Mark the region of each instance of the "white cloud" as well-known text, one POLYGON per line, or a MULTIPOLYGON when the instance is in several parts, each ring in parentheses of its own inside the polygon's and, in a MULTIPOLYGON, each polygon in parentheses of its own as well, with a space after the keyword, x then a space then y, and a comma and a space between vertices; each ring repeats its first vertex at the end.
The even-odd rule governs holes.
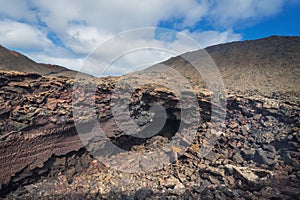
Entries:
POLYGON ((41 51, 48 47, 52 45, 52 42, 46 37, 46 33, 45 32, 38 29, 25 23, 20 23, 15 21, 7 20, 0 21, 0 43, 4 45, 5 46, 12 48, 18 48, 26 50, 39 50, 41 51))
POLYGON ((33 52, 31 53, 27 53, 28 57, 32 58, 33 59, 37 62, 40 63, 44 63, 63 66, 68 66, 68 68, 79 71, 84 61, 84 59, 82 58, 72 58, 71 56, 61 57, 60 57, 49 55, 43 52, 33 52))
POLYGON ((100 45, 90 54, 83 67, 81 70, 87 73, 93 73, 98 76, 118 74, 129 73, 133 68, 136 70, 140 70, 169 58, 173 56, 177 56, 183 53, 199 49, 206 46, 236 40, 240 40, 241 36, 237 34, 234 34, 230 31, 220 32, 212 31, 192 33, 187 30, 180 32, 161 30, 161 32, 165 31, 165 34, 174 35, 174 39, 171 41, 167 41, 154 39, 156 30, 153 28, 147 28, 143 29, 137 29, 123 33, 114 37, 100 45), (195 41, 199 41, 199 44, 195 41))
MULTIPOLYGON (((100 44, 113 37, 120 32, 141 27, 157 26, 162 21, 170 21, 176 29, 191 37, 204 47, 212 45, 241 39, 241 35, 234 33, 233 28, 237 23, 273 15, 279 12, 282 7, 284 0, 163 0, 151 0, 147 1, 133 0, 121 0, 103 1, 95 0, 85 1, 79 0, 49 1, 31 0, 26 1, 18 0, 0 0, 0 43, 7 47, 20 49, 36 61, 41 62, 61 65, 78 70, 83 61, 88 53, 100 44), (194 29, 196 24, 204 19, 209 20, 218 27, 222 26, 223 31, 194 29), (46 37, 50 33, 58 37, 63 45, 58 45, 46 37)), ((97 52, 98 59, 108 60, 124 50, 136 47, 149 47, 153 46, 182 53, 189 50, 195 50, 195 45, 186 41, 172 41, 172 35, 164 35, 165 41, 154 39, 154 33, 144 33, 146 35, 133 35, 123 40, 118 39, 112 42, 102 51, 97 52)), ((138 53, 124 56, 115 63, 111 73, 123 73, 129 71, 134 67, 160 61, 168 58, 173 54, 165 51, 145 50, 138 53)), ((94 69, 88 67, 85 71, 95 73, 94 69)))
POLYGON ((25 54, 32 59, 37 62, 66 66, 72 69, 79 70, 83 62, 83 58, 75 58, 65 49, 61 47, 54 45, 51 40, 48 39, 46 30, 41 30, 34 26, 28 24, 10 20, 0 20, 0 44, 6 47, 16 49, 22 53, 25 54))
POLYGON ((186 29, 187 30, 183 30, 182 33, 186 34, 198 42, 201 47, 206 47, 218 44, 234 41, 238 41, 242 39, 242 37, 240 34, 236 34, 231 31, 233 30, 222 31, 224 32, 214 31, 210 31, 194 32, 190 32, 190 31, 186 29))
POLYGON ((75 52, 81 54, 87 54, 97 45, 103 42, 107 39, 111 37, 112 37, 112 35, 104 32, 104 31, 99 30, 95 27, 81 26, 72 26, 66 29, 66 39, 64 40, 64 44, 70 48, 75 52))
POLYGON ((211 4, 211 13, 209 17, 214 23, 219 26, 230 27, 237 25, 242 25, 240 24, 245 22, 250 23, 246 20, 252 20, 250 21, 261 19, 261 18, 271 16, 280 12, 284 4, 285 0, 227 0, 213 0, 214 3, 211 4))
POLYGON ((0 0, 0 15, 8 19, 21 20, 25 20, 36 21, 36 17, 33 11, 29 9, 28 1, 18 0, 8 0, 10 1, 4 0, 0 0))
POLYGON ((184 20, 176 26, 188 27, 192 26, 197 22, 206 14, 207 6, 204 1, 200 2, 200 3, 195 0, 188 0, 184 1, 178 0, 167 0, 163 1, 159 0, 146 1, 132 0, 128 0, 125 4, 123 0, 107 1, 106 2, 93 0, 88 2, 77 0, 66 0, 61 2, 55 1, 36 1, 33 3, 39 8, 38 17, 46 23, 50 30, 53 30, 65 44, 77 53, 85 53, 94 48, 91 46, 102 42, 109 37, 122 31, 135 28, 148 26, 155 26, 162 20, 166 20, 174 18, 179 18, 184 20), (73 22, 79 22, 79 25, 73 22))

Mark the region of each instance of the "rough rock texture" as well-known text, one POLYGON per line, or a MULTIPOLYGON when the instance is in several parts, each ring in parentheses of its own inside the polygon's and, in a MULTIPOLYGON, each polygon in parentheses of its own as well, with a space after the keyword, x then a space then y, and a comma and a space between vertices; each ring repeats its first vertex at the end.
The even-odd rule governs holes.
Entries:
MULTIPOLYGON (((276 92, 278 96, 284 99, 285 93, 293 93, 298 92, 297 94, 293 94, 293 96, 299 96, 299 89, 300 81, 299 77, 300 73, 300 36, 295 36, 291 37, 287 36, 271 36, 271 37, 255 40, 222 44, 205 48, 205 50, 211 57, 220 71, 226 89, 230 92, 235 92, 238 94, 250 95, 254 92, 262 96, 266 95, 271 96, 273 92, 276 92)), ((198 88, 206 88, 203 79, 191 64, 198 63, 202 63, 200 54, 202 50, 189 52, 163 62, 163 64, 174 68, 190 80, 198 88)))
MULTIPOLYGON (((228 97, 227 108, 226 127, 219 136, 218 140, 213 149, 206 157, 202 158, 198 151, 206 139, 204 134, 212 124, 210 120, 209 97, 203 93, 198 93, 197 97, 199 101, 201 116, 201 121, 195 141, 184 154, 172 164, 164 166, 161 170, 152 172, 128 173, 108 168, 87 152, 78 136, 73 124, 73 119, 71 109, 71 82, 66 79, 47 78, 34 74, 8 73, 1 73, 1 79, 5 79, 7 83, 1 86, 1 157, 1 181, 2 185, 1 194, 9 198, 38 198, 45 197, 62 198, 66 195, 70 198, 80 197, 85 198, 129 198, 143 199, 147 197, 156 198, 164 196, 168 198, 238 198, 297 198, 299 194, 300 181, 299 172, 299 147, 299 101, 282 101, 275 98, 267 98, 255 95, 250 98, 232 96, 228 97)), ((97 113, 97 119, 104 124, 112 118, 109 104, 111 97, 108 91, 112 90, 117 79, 107 79, 99 81, 99 87, 96 94, 96 106, 101 112, 97 113)), ((140 143, 125 138, 126 143, 122 143, 121 136, 113 136, 113 127, 108 127, 112 135, 108 136, 119 145, 129 150, 146 152, 168 142, 168 136, 163 134, 159 137, 148 139, 140 143), (158 138, 160 143, 155 142, 158 138)), ((137 114, 141 108, 140 95, 147 96, 148 100, 154 99, 171 104, 177 99, 166 90, 155 87, 150 88, 146 87, 137 93, 132 104, 137 114)), ((90 112, 85 112, 81 121, 87 120, 90 112)), ((78 91, 85 98, 84 92, 78 91)), ((169 108, 175 110, 174 106, 169 108)))
POLYGON ((79 139, 71 120, 71 108, 69 104, 71 100, 70 86, 62 79, 58 80, 54 78, 46 78, 36 74, 8 73, 1 73, 2 84, 1 89, 1 98, 0 96, 1 106, 0 120, 1 128, 1 163, 1 176, 0 180, 2 184, 9 182, 10 178, 27 166, 33 169, 40 166, 51 157, 52 154, 60 155, 68 153, 70 151, 77 150, 83 146, 79 139))
MULTIPOLYGON (((300 195, 300 111, 299 88, 294 85, 299 68, 299 63, 288 60, 294 75, 288 73, 274 90, 265 93, 264 81, 257 81, 258 91, 249 86, 246 90, 238 91, 225 85, 227 89, 226 115, 225 124, 212 120, 212 116, 217 116, 225 110, 218 106, 213 114, 211 108, 215 106, 210 93, 203 87, 195 87, 197 80, 191 79, 194 87, 189 87, 175 74, 167 74, 155 70, 155 80, 151 80, 140 71, 126 76, 83 80, 77 82, 73 79, 48 77, 33 73, 0 72, 0 197, 8 199, 165 199, 297 199, 300 195), (166 111, 167 121, 157 135, 141 138, 137 136, 148 133, 138 130, 151 125, 152 119, 161 119, 158 111, 149 109, 156 104, 161 105, 166 111), (172 143, 178 135, 180 122, 188 125, 187 133, 196 128, 195 136, 184 151, 172 143), (152 161, 150 164, 142 155, 147 155, 157 149, 170 155, 172 164, 152 161), (126 130, 138 135, 127 135, 115 121, 117 115, 122 122, 126 108, 122 105, 128 105, 129 116, 135 121, 136 127, 124 120, 126 130), (170 90, 174 83, 186 98, 187 104, 181 105, 177 91, 170 90), (107 151, 103 148, 108 140, 124 151, 107 151), (105 139, 97 137, 95 126, 96 121, 105 133, 105 139), (180 113, 181 109, 190 111, 193 115, 182 119, 180 113), (98 162, 99 157, 111 160, 110 167, 105 163, 98 162), (194 93, 199 107, 193 107, 192 98, 194 93), (289 76, 294 82, 288 87, 284 87, 289 76), (203 157, 203 150, 207 147, 209 151, 207 155, 203 157), (139 81, 143 82, 144 86, 139 86, 139 81), (86 104, 92 103, 90 109, 86 104), (212 149, 208 147, 213 144, 212 149), (123 103, 128 100, 128 104, 123 103)), ((191 71, 183 70, 187 75, 191 71)), ((231 79, 224 78, 225 83, 231 79)), ((293 53, 298 55, 299 51, 293 53)), ((300 59, 296 56, 294 60, 300 59)))

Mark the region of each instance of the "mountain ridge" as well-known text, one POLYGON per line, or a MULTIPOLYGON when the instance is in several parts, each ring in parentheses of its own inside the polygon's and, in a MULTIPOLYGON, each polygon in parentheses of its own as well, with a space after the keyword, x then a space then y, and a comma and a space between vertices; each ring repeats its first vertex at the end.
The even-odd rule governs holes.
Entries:
MULTIPOLYGON (((299 92, 300 78, 300 36, 273 36, 256 40, 250 40, 239 42, 234 42, 216 45, 205 48, 205 54, 210 56, 220 73, 224 82, 225 89, 231 92, 241 92, 245 93, 251 91, 256 91, 269 96, 273 92, 290 92, 288 93, 299 92)), ((173 68, 187 78, 193 85, 204 88, 206 87, 202 77, 191 63, 184 60, 188 57, 188 61, 195 63, 203 64, 199 56, 203 50, 197 50, 192 52, 188 52, 179 56, 171 58, 161 63, 173 68)))
MULTIPOLYGON (((230 91, 241 92, 258 91, 261 93, 270 95, 269 91, 290 92, 298 91, 300 71, 300 36, 272 36, 254 40, 237 41, 215 45, 204 48, 218 68, 221 74, 226 89, 230 91)), ((34 72, 44 76, 56 76, 75 77, 79 72, 57 65, 37 63, 26 56, 20 53, 8 49, 0 45, 0 70, 5 71, 34 72)), ((204 88, 205 86, 203 79, 195 69, 181 57, 188 57, 193 62, 197 62, 197 54, 204 49, 200 49, 192 52, 187 52, 183 54, 169 59, 160 63, 169 66, 173 68, 184 76, 194 85, 204 88)), ((93 76, 80 72, 80 74, 89 77, 93 76)), ((153 68, 151 65, 149 68, 153 68)))
POLYGON ((28 57, 27 56, 15 51, 8 49, 3 46, 0 45, 0 70, 3 71, 15 71, 29 73, 37 73, 44 76, 54 76, 58 77, 60 76, 74 78, 79 72, 82 76, 91 77, 92 77, 92 75, 84 74, 84 73, 69 69, 65 67, 57 65, 38 63, 28 57))

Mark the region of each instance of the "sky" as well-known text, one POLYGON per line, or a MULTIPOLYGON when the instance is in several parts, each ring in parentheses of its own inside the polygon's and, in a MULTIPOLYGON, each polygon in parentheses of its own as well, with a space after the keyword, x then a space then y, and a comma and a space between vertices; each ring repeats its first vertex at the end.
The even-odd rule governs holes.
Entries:
POLYGON ((288 35, 299 36, 300 32, 300 0, 149 0, 145 1, 133 0, 60 0, 0 0, 0 45, 22 53, 37 62, 61 65, 71 69, 78 70, 98 76, 105 75, 120 75, 169 58, 178 54, 221 43, 261 38, 273 35, 288 35), (98 56, 99 62, 96 68, 85 64, 91 55, 98 56), (112 55, 118 55, 117 59, 112 59, 112 55), (189 43, 187 38, 194 42, 189 43), (166 29, 173 30, 168 32, 166 29))

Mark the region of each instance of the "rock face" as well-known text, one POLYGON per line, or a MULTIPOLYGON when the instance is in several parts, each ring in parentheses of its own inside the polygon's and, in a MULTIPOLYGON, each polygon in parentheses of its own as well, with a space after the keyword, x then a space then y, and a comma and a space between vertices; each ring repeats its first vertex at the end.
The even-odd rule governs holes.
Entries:
MULTIPOLYGON (((299 199, 300 183, 300 115, 299 87, 286 88, 281 86, 269 93, 262 93, 263 90, 254 90, 250 87, 242 91, 228 90, 226 105, 226 109, 217 106, 213 114, 211 109, 215 106, 211 94, 202 87, 196 87, 195 80, 190 81, 194 83, 189 87, 175 75, 163 73, 163 70, 155 70, 156 80, 151 80, 140 71, 121 77, 113 77, 97 79, 76 80, 60 77, 47 77, 34 73, 0 72, 0 196, 7 199, 35 199, 39 198, 70 199, 210 199, 299 199), (184 137, 194 130, 196 130, 192 138, 185 138, 186 146, 184 150, 175 142, 180 132, 184 132, 184 137), (166 121, 155 135, 149 135, 145 128, 156 129, 150 125, 166 117, 166 121), (185 104, 181 104, 179 96, 176 91, 170 89, 172 84, 177 85, 185 98, 185 104), (219 116, 223 112, 227 112, 224 123, 211 119, 215 116, 219 116), (105 135, 92 135, 97 131, 94 126, 98 123, 105 135), (120 149, 105 148, 108 142, 113 144, 120 149), (194 93, 197 103, 197 108, 193 106, 192 99, 194 93), (133 119, 134 125, 127 120, 126 113, 133 119), (120 129, 117 120, 126 126, 120 129), (182 115, 185 110, 192 115, 182 115), (166 153, 169 160, 164 164, 166 153), (139 81, 143 82, 144 86, 138 85, 139 81), (99 157, 104 160, 109 162, 100 162, 99 157), (180 129, 182 123, 186 129, 180 129), (159 112, 162 107, 166 112, 159 112)), ((296 63, 290 67, 295 69, 296 63)), ((213 48, 226 48, 222 46, 213 48)), ((285 84, 285 78, 281 85, 285 84)))
MULTIPOLYGON (((66 79, 48 78, 35 74, 9 73, 2 73, 0 78, 8 82, 1 87, 1 152, 0 156, 1 182, 1 195, 11 198, 49 197, 54 195, 59 198, 66 194, 71 198, 80 196, 84 198, 130 198, 130 196, 143 199, 143 197, 152 196, 207 198, 238 198, 242 197, 253 198, 291 198, 298 197, 299 181, 299 137, 299 101, 283 101, 254 95, 250 98, 232 96, 228 98, 226 123, 222 133, 218 134, 218 139, 211 152, 204 158, 199 154, 199 150, 206 140, 205 134, 212 125, 209 118, 210 114, 209 97, 203 93, 197 93, 201 116, 201 121, 194 141, 183 155, 173 164, 163 166, 162 170, 135 174, 117 171, 101 164, 97 159, 86 150, 74 126, 74 119, 72 115, 71 97, 72 81, 66 79), (278 106, 275 113, 273 106, 261 106, 276 101, 278 106), (284 187, 288 183, 288 188, 284 187)), ((115 86, 116 79, 106 79, 99 82, 100 86, 95 94, 96 98, 97 118, 103 127, 108 126, 109 138, 121 147, 127 150, 141 152, 147 152, 165 145, 170 141, 171 136, 163 134, 140 141, 124 137, 110 123, 112 116, 109 104, 112 98, 110 92, 115 86)), ((169 105, 170 112, 176 111, 176 98, 166 90, 147 87, 137 93, 132 103, 131 111, 139 118, 142 127, 147 121, 148 112, 140 113, 151 100, 166 102, 165 106, 169 105), (142 95, 145 105, 141 104, 142 95)), ((89 112, 86 112, 80 120, 84 123, 88 121, 89 112)), ((124 164, 129 164, 116 154, 114 158, 124 164)), ((166 132, 172 133, 172 129, 168 128, 166 132)), ((83 98, 87 97, 79 91, 83 98)), ((173 123, 179 123, 174 119, 173 123)))
POLYGON ((0 75, 3 80, 7 80, 6 84, 1 86, 1 95, 0 99, 1 103, 1 165, 1 176, 0 180, 2 184, 8 183, 11 177, 18 173, 25 167, 30 166, 30 168, 40 167, 50 158, 52 154, 58 155, 62 155, 74 150, 79 150, 82 146, 76 131, 72 123, 70 106, 71 96, 69 85, 62 79, 59 80, 54 78, 49 79, 36 74, 8 73, 1 73, 0 75))

